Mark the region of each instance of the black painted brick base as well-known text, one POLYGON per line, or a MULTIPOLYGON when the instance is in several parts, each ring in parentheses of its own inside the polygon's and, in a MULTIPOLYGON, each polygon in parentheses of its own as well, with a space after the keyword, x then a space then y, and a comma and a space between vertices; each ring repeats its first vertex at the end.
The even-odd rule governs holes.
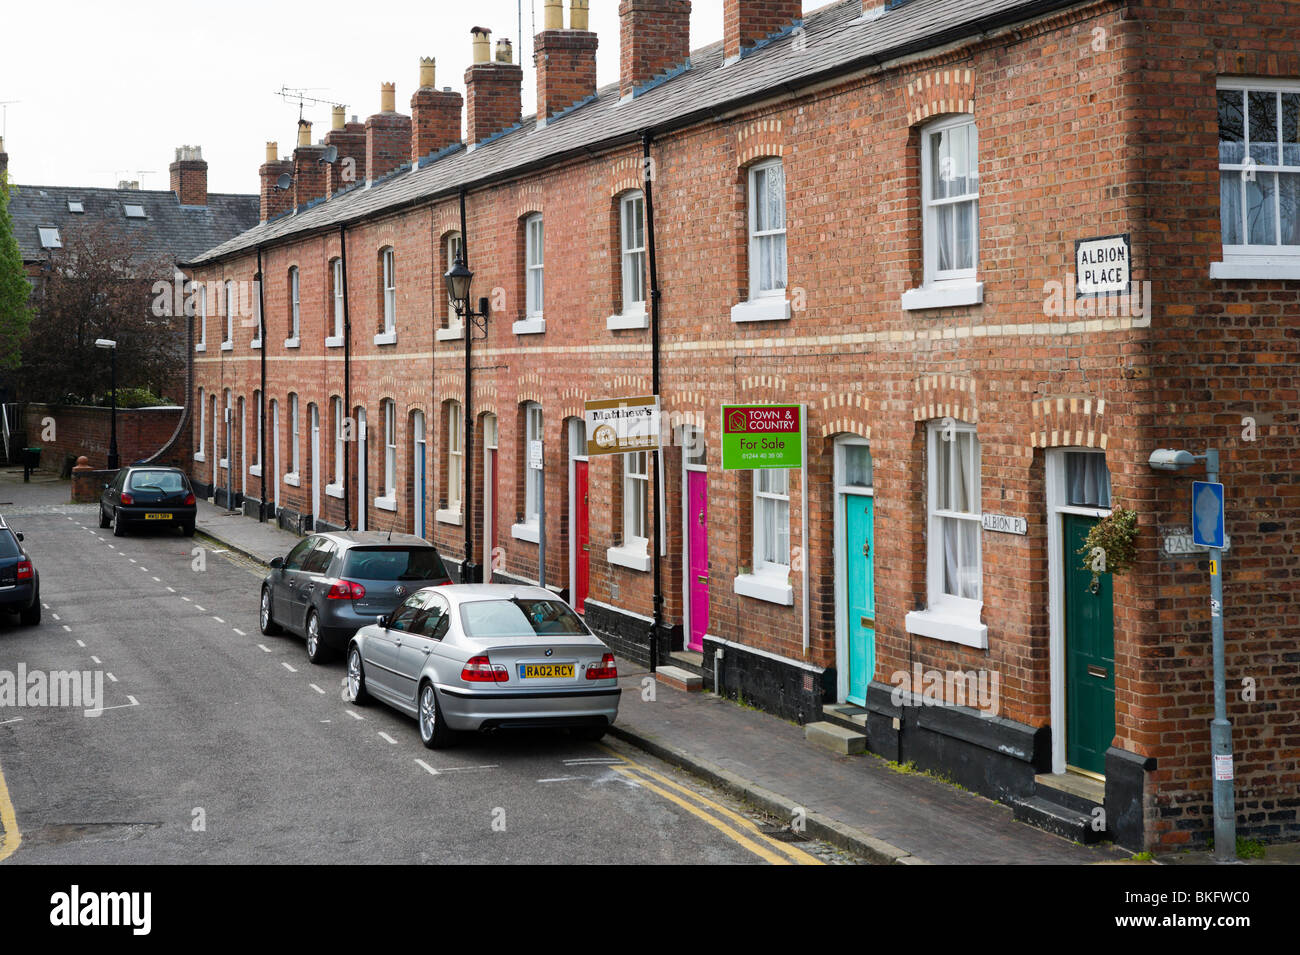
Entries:
POLYGON ((833 698, 833 689, 828 691, 827 677, 834 683, 834 671, 812 671, 731 645, 724 645, 706 636, 703 643, 704 684, 721 695, 767 711, 802 724, 820 720, 824 701, 833 698), (720 673, 714 673, 717 649, 724 651, 720 673))

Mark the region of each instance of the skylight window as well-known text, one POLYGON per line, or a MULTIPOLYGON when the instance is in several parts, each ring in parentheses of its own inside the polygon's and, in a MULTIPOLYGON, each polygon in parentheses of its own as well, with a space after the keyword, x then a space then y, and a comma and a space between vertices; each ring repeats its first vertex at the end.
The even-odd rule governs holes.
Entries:
POLYGON ((144 209, 141 204, 125 203, 123 205, 125 216, 129 218, 146 218, 144 209))
POLYGON ((69 213, 84 213, 84 206, 82 200, 72 199, 68 199, 67 202, 69 213))
POLYGON ((42 248, 49 249, 58 249, 63 247, 59 231, 56 227, 39 227, 39 235, 42 248))

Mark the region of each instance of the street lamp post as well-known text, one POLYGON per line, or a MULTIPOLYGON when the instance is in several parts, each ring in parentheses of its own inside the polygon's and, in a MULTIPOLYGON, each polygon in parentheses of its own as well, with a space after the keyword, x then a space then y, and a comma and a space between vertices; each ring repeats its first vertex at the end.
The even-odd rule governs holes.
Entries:
MULTIPOLYGON (((1236 828, 1231 725, 1226 713, 1225 643, 1223 624, 1222 548, 1208 547, 1210 565, 1212 644, 1215 716, 1211 724, 1212 774, 1213 807, 1216 862, 1236 862, 1236 828)), ((1149 464, 1155 470, 1178 471, 1198 461, 1205 461, 1207 483, 1219 484, 1219 457, 1217 449, 1210 448, 1199 456, 1182 449, 1160 449, 1151 454, 1149 464)), ((1193 529, 1197 515, 1192 513, 1193 529)))
POLYGON ((465 350, 463 456, 464 468, 463 494, 464 502, 465 551, 461 582, 478 582, 480 570, 473 562, 473 484, 472 480, 473 432, 471 345, 474 329, 478 328, 485 333, 489 303, 487 297, 480 297, 477 310, 470 306, 470 292, 473 276, 466 263, 463 199, 462 195, 462 238, 460 251, 445 277, 450 304, 460 318, 464 335, 465 350))
POLYGON ((107 466, 110 470, 119 468, 119 459, 116 434, 116 350, 117 344, 115 340, 101 338, 95 341, 95 347, 109 350, 111 357, 111 430, 107 466))

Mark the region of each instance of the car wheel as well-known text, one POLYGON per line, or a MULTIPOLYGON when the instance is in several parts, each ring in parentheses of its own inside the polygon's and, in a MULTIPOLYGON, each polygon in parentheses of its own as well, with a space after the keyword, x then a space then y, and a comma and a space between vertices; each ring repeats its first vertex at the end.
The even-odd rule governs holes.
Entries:
POLYGON ((100 529, 106 529, 110 527, 110 520, 106 514, 101 503, 99 510, 99 525, 100 529))
POLYGON ((42 612, 42 606, 39 598, 39 594, 37 594, 32 606, 21 611, 20 616, 21 624, 25 626, 35 626, 40 624, 42 612))
POLYGON ((125 537, 125 526, 117 509, 114 509, 112 520, 112 528, 114 537, 125 537))
POLYGON ((308 660, 313 664, 320 664, 326 662, 331 656, 328 649, 321 639, 319 631, 319 619, 317 614, 314 610, 309 613, 306 623, 306 643, 308 660))
POLYGON ((608 724, 597 727, 584 727, 572 729, 571 734, 576 738, 584 741, 595 742, 600 740, 607 734, 608 724))
POLYGON ((354 645, 349 648, 347 663, 347 696, 349 701, 357 705, 366 705, 371 698, 365 687, 364 673, 359 648, 354 645))
POLYGON ((274 621, 271 612, 271 593, 269 588, 264 586, 261 591, 259 621, 261 633, 265 635, 276 635, 282 632, 282 628, 274 621))
POLYGON ((420 687, 418 712, 417 716, 421 740, 426 747, 432 749, 446 748, 452 741, 454 733, 446 724, 443 718, 432 683, 424 682, 420 687))

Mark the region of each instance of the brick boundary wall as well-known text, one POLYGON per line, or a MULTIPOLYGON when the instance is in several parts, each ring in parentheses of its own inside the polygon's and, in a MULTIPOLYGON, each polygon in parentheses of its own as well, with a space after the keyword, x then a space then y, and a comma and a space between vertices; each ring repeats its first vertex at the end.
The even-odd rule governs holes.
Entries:
MULTIPOLYGON (((109 408, 28 403, 24 412, 27 445, 43 448, 41 463, 45 470, 61 470, 66 456, 88 456, 92 467, 103 468, 107 463, 111 426, 109 408), (51 441, 43 438, 51 425, 54 431, 51 441)), ((117 439, 120 463, 124 465, 149 457, 165 446, 175 431, 185 409, 178 406, 140 409, 117 409, 117 439)), ((188 436, 182 435, 173 446, 172 452, 156 463, 186 468, 191 444, 188 436)))

